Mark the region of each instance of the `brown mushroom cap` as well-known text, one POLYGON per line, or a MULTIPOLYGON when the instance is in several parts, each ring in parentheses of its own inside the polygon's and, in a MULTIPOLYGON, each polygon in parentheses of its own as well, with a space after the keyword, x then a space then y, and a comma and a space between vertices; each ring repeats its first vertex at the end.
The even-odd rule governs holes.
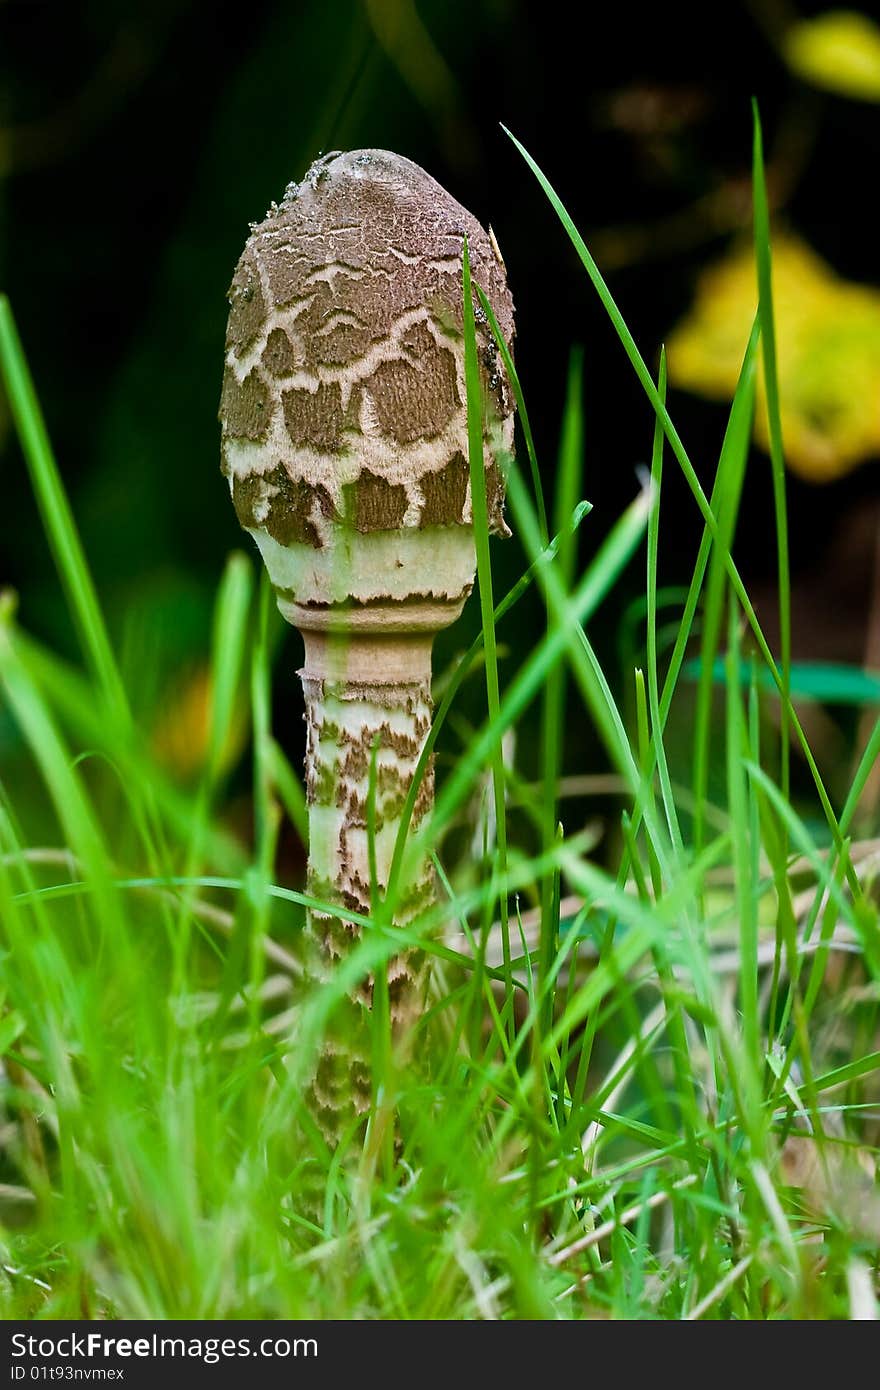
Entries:
MULTIPOLYGON (((471 520, 462 334, 462 243, 467 234, 473 280, 486 294, 508 344, 514 337, 512 301, 495 239, 429 175, 409 160, 387 151, 364 150, 321 157, 252 230, 232 281, 221 408, 223 462, 241 525, 286 547, 302 544, 321 550, 340 521, 362 533, 466 524, 471 520)), ((478 348, 489 408, 484 446, 490 526, 504 534, 502 480, 495 453, 512 447, 513 401, 492 333, 477 306, 478 348)))

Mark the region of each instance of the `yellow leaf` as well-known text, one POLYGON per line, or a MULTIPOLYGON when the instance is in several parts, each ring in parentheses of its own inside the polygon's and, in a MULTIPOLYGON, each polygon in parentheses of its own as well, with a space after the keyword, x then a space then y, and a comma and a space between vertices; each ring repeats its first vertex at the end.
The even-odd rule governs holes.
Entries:
MULTIPOLYGON (((880 453, 880 291, 843 280, 817 254, 794 236, 781 236, 773 242, 773 281, 781 412, 786 461, 792 471, 814 482, 826 481, 845 474, 864 459, 880 453)), ((753 247, 746 243, 702 274, 691 311, 675 329, 667 343, 670 383, 708 398, 729 401, 735 389, 743 353, 758 302, 753 247)), ((768 449, 768 426, 762 372, 758 373, 755 438, 763 448, 768 449)))
POLYGON ((871 101, 880 101, 880 27, 865 15, 854 11, 837 11, 822 14, 812 19, 797 22, 788 29, 783 39, 783 54, 789 66, 796 74, 815 85, 844 95, 871 101))

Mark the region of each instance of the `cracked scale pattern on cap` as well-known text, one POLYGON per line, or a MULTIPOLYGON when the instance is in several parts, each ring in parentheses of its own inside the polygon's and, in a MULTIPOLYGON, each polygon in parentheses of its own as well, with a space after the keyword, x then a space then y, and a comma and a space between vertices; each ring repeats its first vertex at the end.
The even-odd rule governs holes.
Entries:
MULTIPOLYGON (((320 158, 252 230, 232 281, 221 408, 223 465, 241 524, 255 534, 266 533, 283 546, 326 547, 341 520, 360 532, 467 525, 471 520, 461 306, 462 238, 467 235, 474 282, 486 293, 508 344, 514 337, 513 306, 496 240, 426 172, 407 159, 387 151, 362 150, 320 158)), ((503 481, 495 456, 512 448, 513 400, 494 339, 477 304, 478 347, 488 409, 484 448, 490 527, 503 535, 503 481)))

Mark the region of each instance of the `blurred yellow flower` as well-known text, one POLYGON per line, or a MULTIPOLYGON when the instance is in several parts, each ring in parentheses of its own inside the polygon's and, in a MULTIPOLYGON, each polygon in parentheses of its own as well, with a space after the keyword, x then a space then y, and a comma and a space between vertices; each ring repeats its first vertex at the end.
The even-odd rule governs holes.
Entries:
MULTIPOLYGON (((824 482, 845 474, 865 458, 880 453, 880 291, 846 281, 805 244, 793 236, 776 237, 773 248, 773 281, 781 412, 786 461, 792 471, 812 481, 824 482)), ((732 398, 758 299, 752 244, 744 244, 701 275, 691 310, 675 329, 667 343, 670 383, 714 400, 732 398)), ((769 447, 763 373, 759 372, 754 436, 763 449, 769 447)))
MULTIPOLYGON (((152 732, 152 747, 157 760, 184 781, 193 780, 204 771, 210 751, 212 700, 210 669, 205 664, 189 670, 173 680, 159 711, 152 732)), ((217 772, 221 776, 230 771, 242 753, 247 737, 247 711, 243 700, 238 699, 228 735, 220 751, 217 772)))
POLYGON ((853 11, 833 11, 795 23, 787 31, 783 40, 783 54, 788 65, 796 74, 814 85, 846 96, 880 102, 880 27, 866 15, 853 11))

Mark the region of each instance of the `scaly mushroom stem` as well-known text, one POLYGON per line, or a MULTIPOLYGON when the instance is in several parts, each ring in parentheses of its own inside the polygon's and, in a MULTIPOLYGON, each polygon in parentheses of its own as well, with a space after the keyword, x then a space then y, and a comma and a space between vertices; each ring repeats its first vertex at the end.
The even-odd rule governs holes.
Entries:
MULTIPOLYGON (((310 890, 317 896, 326 895, 365 916, 371 912, 371 891, 369 815, 371 760, 375 746, 376 766, 373 805, 376 888, 385 890, 401 812, 431 722, 430 667, 430 636, 357 637, 338 647, 323 634, 305 633, 305 666, 301 673, 306 704, 310 859, 310 890)), ((405 885, 395 910, 395 921, 403 926, 430 897, 430 877, 420 871, 414 883, 405 885)), ((412 823, 417 824, 430 808, 432 800, 431 776, 423 780, 412 823)))
MULTIPOLYGON (((307 732, 306 758, 310 845, 308 888, 311 895, 368 917, 375 908, 374 895, 386 891, 405 802, 432 722, 431 650, 436 629, 458 616, 461 604, 386 605, 349 615, 350 627, 341 632, 323 627, 302 628, 306 660, 300 673, 305 697, 307 732)), ((369 1011, 374 1007, 375 979, 371 973, 355 987, 345 1008, 331 1020, 310 1087, 313 1111, 326 1136, 335 1141, 351 1112, 364 1115, 371 1103, 369 1011)), ((416 949, 397 953, 384 967, 393 1037, 400 1042, 421 1012, 426 982, 424 953, 416 949)), ((308 973, 317 982, 326 981, 362 935, 360 925, 329 914, 310 912, 307 919, 308 973)), ((394 895, 394 925, 404 928, 434 901, 434 873, 428 859, 408 863, 394 895)), ((414 830, 433 809, 433 759, 424 770, 414 804, 411 826, 414 830)))
MULTIPOLYGON (((431 722, 430 664, 431 634, 354 634, 338 640, 322 632, 305 631, 305 665, 301 672, 306 706, 310 852, 308 887, 310 894, 368 917, 374 907, 373 895, 385 891, 402 811, 431 722)), ((316 1115, 327 1137, 336 1139, 347 1112, 365 1113, 371 1103, 369 1010, 373 1007, 375 982, 371 973, 352 990, 350 1006, 332 1019, 311 1087, 316 1115)), ((398 953, 386 966, 390 1018, 395 1037, 401 1037, 421 1011, 425 982, 424 955, 416 950, 398 953)), ((308 913, 309 972, 317 982, 328 979, 362 935, 359 925, 329 914, 308 913)), ((433 869, 424 861, 409 868, 395 905, 394 925, 405 927, 433 900, 433 869)), ((429 765, 420 784, 412 822, 416 826, 430 810, 433 800, 433 770, 429 765)))

